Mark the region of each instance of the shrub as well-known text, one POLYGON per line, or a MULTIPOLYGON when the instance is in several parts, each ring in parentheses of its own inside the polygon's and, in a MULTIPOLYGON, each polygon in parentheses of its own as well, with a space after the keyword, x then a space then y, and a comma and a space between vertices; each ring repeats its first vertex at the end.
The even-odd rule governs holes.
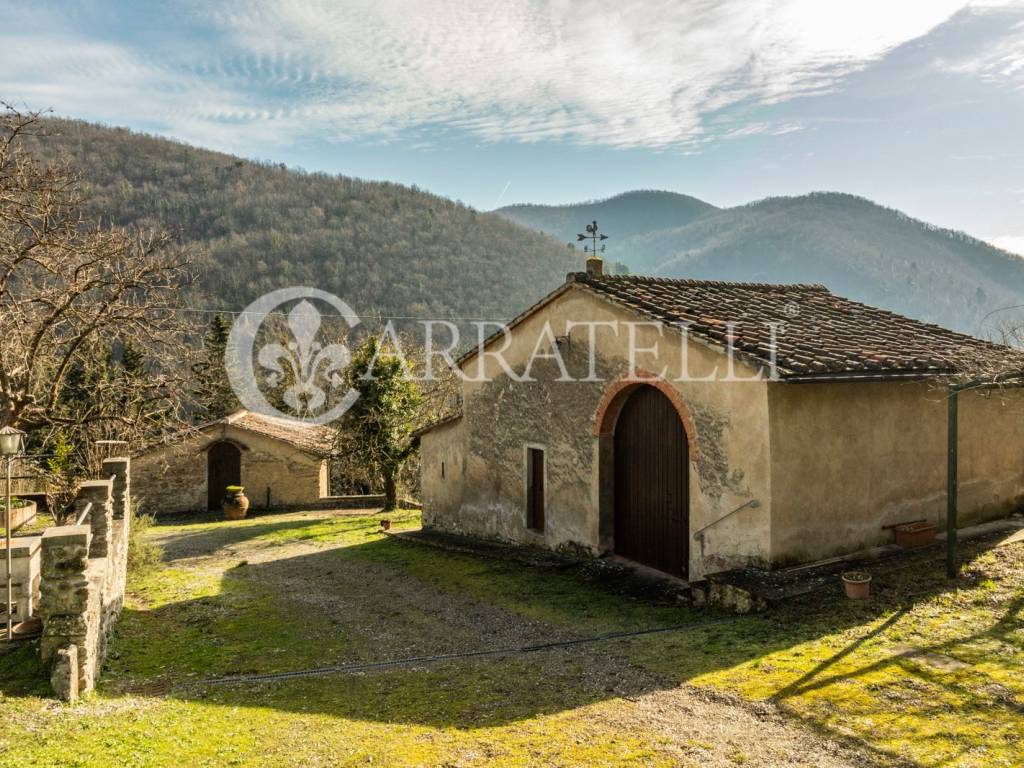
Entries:
POLYGON ((146 534, 155 521, 155 516, 140 513, 137 504, 132 503, 130 513, 131 517, 129 535, 127 559, 129 573, 144 571, 160 563, 163 553, 162 548, 150 540, 146 534))

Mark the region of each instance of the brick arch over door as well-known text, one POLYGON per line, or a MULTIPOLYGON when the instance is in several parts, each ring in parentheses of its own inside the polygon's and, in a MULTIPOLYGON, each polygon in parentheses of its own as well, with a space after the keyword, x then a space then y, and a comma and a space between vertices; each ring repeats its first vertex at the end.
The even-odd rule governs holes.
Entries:
POLYGON ((699 449, 696 431, 687 406, 677 390, 663 378, 639 369, 634 376, 625 376, 615 382, 607 389, 597 407, 594 417, 593 435, 598 438, 612 435, 623 406, 631 394, 638 388, 644 385, 654 387, 667 397, 677 412, 684 428, 689 448, 689 461, 699 461, 699 449))
MULTIPOLYGON (((598 545, 603 552, 615 552, 622 549, 616 546, 615 536, 616 522, 616 453, 615 430, 626 402, 643 387, 653 388, 659 392, 670 406, 668 413, 674 411, 678 418, 673 420, 679 425, 686 444, 687 457, 683 459, 685 473, 685 463, 699 460, 698 441, 692 418, 686 405, 676 389, 665 380, 643 371, 638 371, 636 375, 623 378, 615 382, 607 389, 594 414, 593 432, 598 444, 598 545)), ((682 552, 676 575, 686 578, 688 552, 682 552)), ((686 520, 680 528, 689 529, 689 497, 685 502, 686 520)), ((681 546, 688 546, 689 530, 681 530, 681 546)), ((620 526, 623 519, 619 516, 620 526)))

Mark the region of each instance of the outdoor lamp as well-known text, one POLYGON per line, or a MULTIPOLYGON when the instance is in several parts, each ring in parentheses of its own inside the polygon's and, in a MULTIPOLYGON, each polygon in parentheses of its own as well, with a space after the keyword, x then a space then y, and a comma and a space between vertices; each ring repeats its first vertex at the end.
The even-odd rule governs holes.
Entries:
POLYGON ((11 457, 21 454, 24 450, 24 441, 25 433, 15 428, 8 426, 0 428, 0 456, 11 457))
POLYGON ((13 639, 13 592, 11 526, 12 515, 11 510, 12 503, 11 496, 11 466, 13 458, 23 452, 25 433, 10 426, 0 427, 0 455, 6 459, 6 479, 4 517, 4 526, 6 578, 6 639, 9 644, 13 639))

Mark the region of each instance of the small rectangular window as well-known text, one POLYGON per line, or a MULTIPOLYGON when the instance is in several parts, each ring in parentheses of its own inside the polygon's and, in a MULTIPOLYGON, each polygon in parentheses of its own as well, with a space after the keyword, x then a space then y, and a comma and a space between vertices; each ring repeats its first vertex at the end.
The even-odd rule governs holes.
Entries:
POLYGON ((539 448, 528 448, 526 460, 527 490, 527 527, 536 531, 543 531, 545 522, 545 495, 544 450, 539 448))
POLYGON ((443 461, 442 460, 440 469, 441 473, 441 480, 445 479, 446 474, 445 471, 445 462, 443 461))

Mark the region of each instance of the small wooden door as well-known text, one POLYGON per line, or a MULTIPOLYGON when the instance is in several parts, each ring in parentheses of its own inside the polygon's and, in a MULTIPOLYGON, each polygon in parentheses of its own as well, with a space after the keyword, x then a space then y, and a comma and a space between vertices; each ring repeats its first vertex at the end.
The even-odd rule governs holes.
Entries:
POLYGON ((225 495, 225 490, 228 485, 241 485, 241 453, 238 447, 230 442, 222 441, 211 446, 208 451, 208 510, 216 510, 221 508, 221 503, 225 495))
POLYGON ((645 385, 634 391, 622 408, 614 433, 614 551, 624 557, 684 579, 688 577, 689 536, 688 445, 683 425, 673 404, 656 388, 645 385))
POLYGON ((543 531, 545 525, 544 450, 537 448, 527 448, 527 527, 536 531, 543 531))

